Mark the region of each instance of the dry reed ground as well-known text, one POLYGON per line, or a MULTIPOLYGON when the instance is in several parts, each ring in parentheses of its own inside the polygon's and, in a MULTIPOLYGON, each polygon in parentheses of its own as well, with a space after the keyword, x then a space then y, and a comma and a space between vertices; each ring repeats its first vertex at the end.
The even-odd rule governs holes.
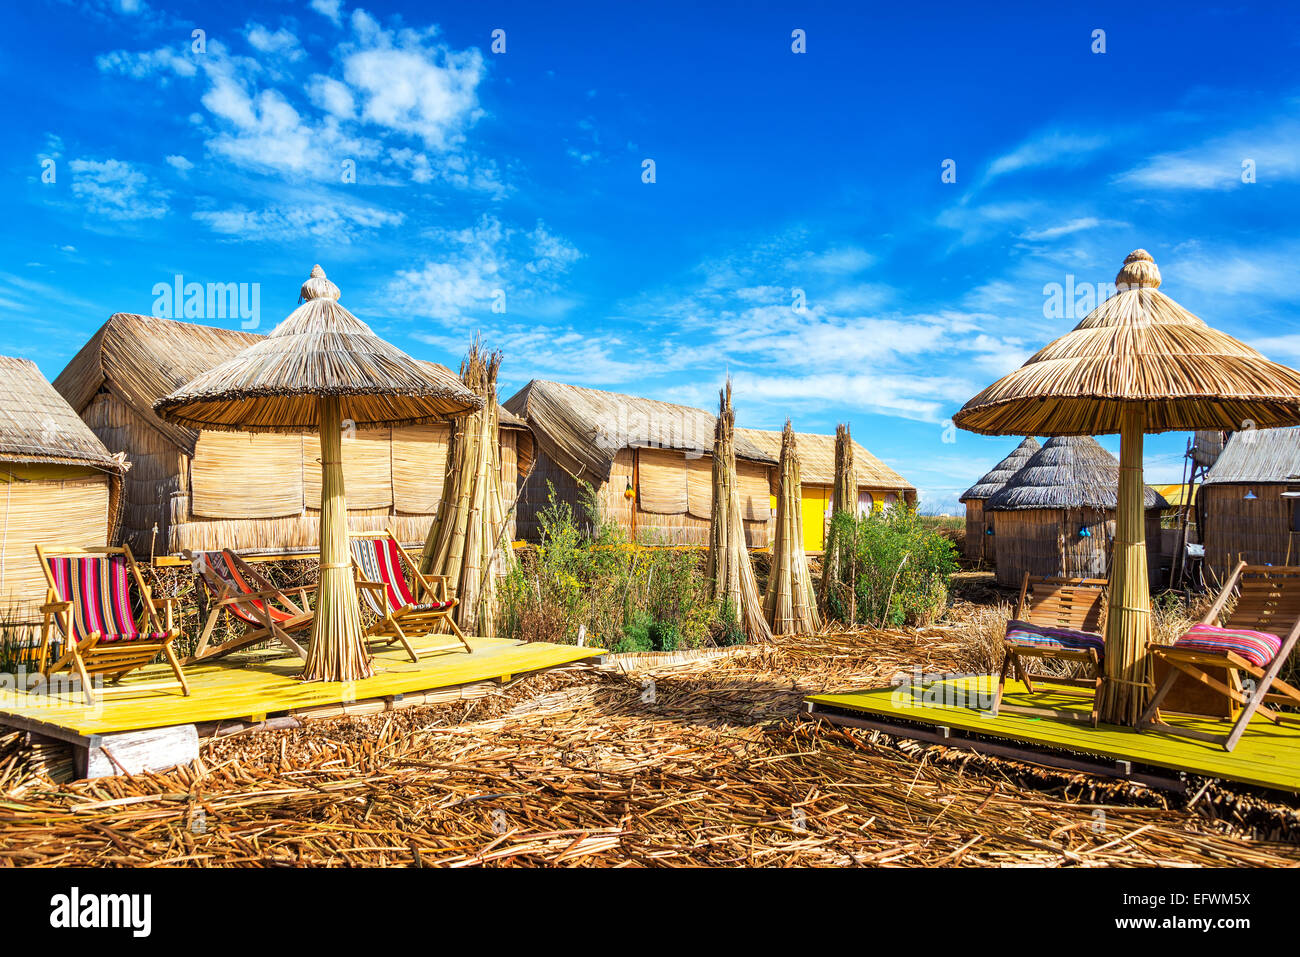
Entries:
POLYGON ((917 664, 928 673, 962 667, 965 623, 958 619, 917 631, 864 631, 779 640, 767 654, 695 662, 683 668, 620 675, 590 670, 533 675, 489 698, 219 739, 205 744, 200 762, 171 772, 56 786, 29 771, 15 734, 0 755, 0 860, 19 865, 664 865, 843 866, 853 864, 1000 866, 1300 865, 1300 812, 1271 798, 1209 786, 1192 801, 1121 783, 1053 771, 797 720, 797 705, 808 691, 877 685, 917 664))

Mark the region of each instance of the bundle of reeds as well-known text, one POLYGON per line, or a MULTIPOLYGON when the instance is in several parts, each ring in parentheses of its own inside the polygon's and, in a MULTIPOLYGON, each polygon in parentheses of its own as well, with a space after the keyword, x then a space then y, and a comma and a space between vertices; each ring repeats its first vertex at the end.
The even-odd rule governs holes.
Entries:
POLYGON ((796 440, 791 424, 787 418, 782 437, 775 533, 764 610, 774 635, 816 633, 821 627, 815 591, 804 548, 802 513, 801 479, 796 440))
POLYGON ((299 292, 302 304, 267 336, 153 404, 156 412, 174 422, 199 430, 295 433, 319 431, 321 455, 320 579, 311 643, 302 677, 306 680, 352 681, 371 675, 349 552, 343 459, 343 432, 440 421, 481 406, 483 402, 453 377, 421 364, 377 336, 339 303, 340 291, 317 264, 299 292))
POLYGON ((729 378, 720 395, 720 410, 715 429, 712 470, 712 506, 706 576, 711 584, 711 597, 729 609, 750 641, 770 641, 772 634, 766 619, 746 541, 737 483, 735 452, 735 429, 731 382, 729 378))
POLYGON ((514 559, 509 540, 499 441, 499 409, 496 383, 502 357, 500 352, 485 353, 476 339, 460 369, 461 379, 468 389, 483 400, 484 406, 459 419, 451 435, 443 495, 420 557, 423 573, 447 577, 460 601, 454 613, 458 624, 464 631, 487 637, 494 635, 499 580, 508 572, 514 559))
POLYGON ((830 596, 834 593, 843 597, 847 611, 847 622, 856 622, 856 554, 853 544, 835 518, 842 514, 857 519, 857 481, 854 466, 854 451, 849 425, 839 424, 836 431, 834 480, 832 487, 832 519, 826 533, 821 586, 819 599, 824 613, 830 596))

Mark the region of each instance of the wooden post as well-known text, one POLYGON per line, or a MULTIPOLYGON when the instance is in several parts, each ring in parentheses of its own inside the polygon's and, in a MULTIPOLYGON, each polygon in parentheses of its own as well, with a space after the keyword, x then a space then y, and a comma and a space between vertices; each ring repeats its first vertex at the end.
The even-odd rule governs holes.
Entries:
POLYGON ((350 558, 342 456, 342 424, 340 400, 334 395, 319 399, 319 416, 322 480, 321 493, 319 587, 310 645, 302 677, 306 680, 349 681, 369 677, 373 674, 364 643, 361 615, 350 558))
POLYGON ((1150 638, 1151 616, 1145 529, 1143 466, 1143 440, 1146 421, 1146 410, 1138 403, 1124 410, 1121 426, 1121 446, 1118 506, 1111 572, 1105 647, 1105 678, 1100 716, 1103 722, 1135 727, 1144 710, 1149 691, 1147 650, 1150 638))

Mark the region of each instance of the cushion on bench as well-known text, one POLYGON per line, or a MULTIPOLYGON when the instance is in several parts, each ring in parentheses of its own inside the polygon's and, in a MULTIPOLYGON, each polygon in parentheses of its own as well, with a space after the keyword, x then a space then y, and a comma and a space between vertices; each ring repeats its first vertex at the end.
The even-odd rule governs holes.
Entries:
POLYGON ((1175 641, 1174 647, 1184 649, 1215 653, 1234 652, 1259 667, 1266 667, 1279 652, 1282 642, 1278 636, 1268 633, 1202 624, 1198 624, 1191 627, 1186 634, 1175 641))
POLYGON ((1051 628, 1013 619, 1008 622, 1006 633, 1006 641, 1012 643, 1040 649, 1060 649, 1078 651, 1095 650, 1100 658, 1104 651, 1104 640, 1102 636, 1091 633, 1059 628, 1051 628))

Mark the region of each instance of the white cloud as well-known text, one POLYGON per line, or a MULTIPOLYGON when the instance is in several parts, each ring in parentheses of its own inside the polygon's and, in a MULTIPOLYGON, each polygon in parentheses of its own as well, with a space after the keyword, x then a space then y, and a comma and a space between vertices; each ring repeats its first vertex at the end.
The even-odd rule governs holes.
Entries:
POLYGON ((199 69, 193 60, 166 47, 151 51, 131 52, 120 50, 96 56, 96 67, 102 72, 119 74, 138 79, 156 75, 165 82, 168 72, 181 77, 195 77, 199 69))
POLYGON ((320 108, 340 119, 352 119, 355 115, 355 99, 350 89, 344 84, 330 77, 317 74, 308 80, 307 91, 312 102, 320 108))
POLYGON ((403 215, 372 206, 340 200, 337 196, 321 197, 317 202, 275 203, 260 209, 235 208, 224 210, 203 210, 194 213, 194 218, 215 232, 234 239, 246 241, 289 241, 308 236, 340 243, 351 243, 362 233, 399 225, 404 219, 403 215))
POLYGON ((313 10, 329 19, 336 26, 341 26, 342 20, 341 0, 311 0, 310 6, 313 10))
POLYGON ((1078 165, 1107 144, 1107 138, 1099 135, 1086 136, 1058 131, 1049 131, 1034 136, 991 162, 985 174, 985 181, 1022 170, 1045 167, 1078 165))
POLYGON ((1081 231, 1094 228, 1101 225, 1102 221, 1096 217, 1088 216, 1073 219, 1057 225, 1038 229, 1028 229, 1021 233, 1021 238, 1032 241, 1050 240, 1081 231))
POLYGON ((179 172, 183 174, 193 169, 195 165, 185 157, 181 155, 169 155, 165 157, 165 162, 179 172))
POLYGON ((306 56, 295 34, 283 27, 273 31, 261 24, 251 23, 246 28, 245 35, 250 45, 259 52, 270 57, 277 57, 289 62, 297 61, 306 56))
POLYGON ((73 175, 71 190, 91 215, 115 221, 126 221, 163 218, 168 211, 167 193, 149 185, 148 178, 129 164, 115 159, 101 161, 77 159, 68 163, 73 175))
POLYGON ((1161 190, 1224 190, 1300 179, 1300 123, 1285 119, 1269 127, 1240 131, 1182 150, 1159 153, 1115 179, 1120 185, 1161 190), (1249 160, 1254 162, 1256 184, 1242 183, 1243 163, 1249 160))

